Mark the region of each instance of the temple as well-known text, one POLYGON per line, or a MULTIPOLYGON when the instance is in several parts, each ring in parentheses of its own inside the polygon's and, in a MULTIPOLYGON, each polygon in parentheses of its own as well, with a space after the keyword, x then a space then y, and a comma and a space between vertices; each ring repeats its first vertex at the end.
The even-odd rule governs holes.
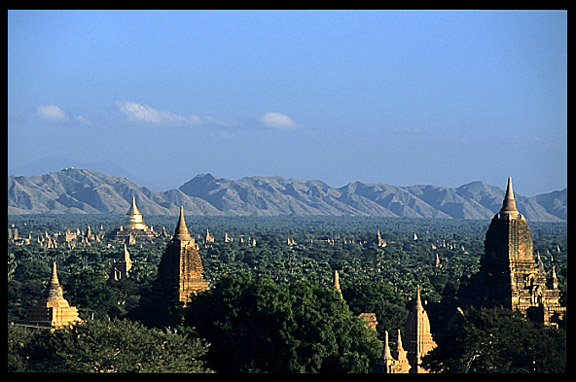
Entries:
POLYGON ((63 296, 63 290, 60 285, 57 275, 57 270, 56 263, 53 263, 52 276, 44 296, 36 306, 29 308, 24 319, 18 323, 22 325, 53 329, 57 329, 69 326, 75 323, 81 321, 79 317, 77 308, 69 305, 68 301, 63 296))
POLYGON ((429 319, 427 313, 422 304, 420 293, 420 287, 417 285, 417 293, 414 305, 410 311, 405 326, 405 339, 408 362, 411 366, 410 373, 428 373, 421 365, 421 358, 437 346, 431 335, 429 319))
POLYGON ((197 245, 193 237, 189 233, 185 223, 183 207, 181 207, 179 219, 173 236, 163 254, 159 265, 157 278, 149 295, 143 296, 141 306, 137 313, 140 320, 153 325, 165 322, 171 318, 166 315, 172 307, 184 307, 195 295, 208 289, 210 284, 203 278, 203 268, 197 245))
POLYGON ((400 330, 398 328, 397 341, 393 352, 390 349, 388 335, 388 331, 385 332, 383 355, 377 364, 378 372, 389 374, 400 374, 409 373, 410 369, 410 365, 408 361, 407 354, 403 347, 400 330))
POLYGON ((560 305, 560 296, 554 267, 552 270, 550 283, 547 281, 541 261, 533 257, 533 241, 525 218, 517 209, 512 186, 512 181, 509 177, 502 208, 493 218, 485 237, 485 251, 481 258, 480 265, 480 271, 469 279, 462 281, 458 297, 463 305, 470 305, 478 307, 503 307, 516 310, 537 322, 556 327, 564 322, 565 308, 560 305))
POLYGON ((126 215, 124 223, 120 228, 111 233, 112 237, 118 239, 124 239, 125 242, 132 245, 136 238, 153 239, 156 235, 153 230, 148 227, 144 222, 143 217, 136 204, 135 198, 133 195, 131 205, 126 215))
POLYGON ((382 356, 377 365, 377 371, 384 373, 429 373, 426 369, 421 366, 421 358, 437 346, 431 335, 429 319, 421 301, 420 292, 420 287, 417 286, 416 298, 407 318, 404 331, 405 345, 403 345, 399 328, 395 349, 391 352, 388 340, 388 333, 386 330, 384 348, 382 356))
POLYGON ((122 258, 117 261, 114 258, 112 265, 110 273, 110 279, 116 281, 127 278, 128 277, 128 273, 132 267, 132 261, 130 258, 130 254, 127 248, 126 244, 124 244, 123 254, 122 258))

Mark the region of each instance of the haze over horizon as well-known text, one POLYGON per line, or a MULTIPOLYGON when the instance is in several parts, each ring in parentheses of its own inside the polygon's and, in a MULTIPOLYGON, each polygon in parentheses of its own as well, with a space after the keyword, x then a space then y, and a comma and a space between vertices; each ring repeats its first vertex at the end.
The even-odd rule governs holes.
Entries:
POLYGON ((478 180, 504 188, 508 175, 513 177, 515 190, 524 195, 536 195, 567 187, 567 11, 8 11, 8 171, 49 162, 49 158, 83 164, 104 164, 132 180, 157 190, 176 188, 202 172, 236 180, 248 176, 281 176, 287 178, 317 179, 338 187, 356 181, 404 186, 422 184, 455 187, 478 180))

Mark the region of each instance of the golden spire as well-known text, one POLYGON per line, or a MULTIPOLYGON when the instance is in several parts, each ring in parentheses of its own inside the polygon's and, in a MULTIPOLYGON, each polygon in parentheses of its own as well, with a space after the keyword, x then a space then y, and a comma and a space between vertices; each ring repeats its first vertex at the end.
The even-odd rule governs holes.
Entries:
POLYGON ((47 289, 47 298, 50 299, 59 298, 63 298, 63 291, 59 283, 59 281, 57 275, 57 267, 56 262, 53 263, 52 274, 51 279, 47 289))
POLYGON ((136 205, 135 198, 135 196, 132 196, 132 203, 130 208, 127 214, 128 215, 132 216, 137 215, 141 215, 141 214, 136 205))
POLYGON ((340 297, 343 297, 342 292, 340 287, 339 278, 339 274, 337 270, 335 270, 334 275, 334 286, 338 293, 339 293, 340 297))
POLYGON ((172 240, 182 240, 180 241, 188 240, 192 240, 191 236, 189 234, 184 218, 184 210, 182 205, 180 208, 180 214, 178 222, 176 227, 174 236, 173 236, 172 240))
POLYGON ((386 360, 392 360, 393 358, 391 354, 389 344, 389 340, 388 331, 385 331, 384 350, 383 354, 384 352, 383 359, 386 360))
POLYGON ((407 353, 403 346, 400 329, 398 329, 397 332, 397 339, 396 346, 392 353, 392 356, 398 360, 399 360, 406 357, 406 353, 407 353))
POLYGON ((517 210, 512 186, 512 182, 511 177, 509 177, 505 196, 502 207, 500 211, 500 214, 510 215, 515 214, 514 218, 518 214, 518 210, 517 210))
POLYGON ((147 230, 147 226, 144 224, 142 216, 136 205, 135 196, 132 196, 132 203, 126 215, 125 221, 124 228, 129 229, 147 230))

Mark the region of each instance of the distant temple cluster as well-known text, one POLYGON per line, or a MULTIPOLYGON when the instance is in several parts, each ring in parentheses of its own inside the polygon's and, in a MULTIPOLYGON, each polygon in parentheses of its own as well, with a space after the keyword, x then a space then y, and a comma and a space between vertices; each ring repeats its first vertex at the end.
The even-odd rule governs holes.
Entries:
MULTIPOLYGON (((500 306, 518 311, 533 320, 549 326, 558 326, 564 323, 566 308, 560 305, 560 294, 555 270, 552 266, 550 279, 546 279, 545 270, 539 256, 534 258, 532 237, 525 218, 517 210, 512 187, 512 182, 509 177, 502 208, 492 219, 485 240, 485 250, 480 261, 480 270, 468 280, 462 280, 457 299, 462 306, 495 307, 500 306)), ((150 293, 142 296, 140 305, 131 312, 132 317, 151 325, 164 322, 173 312, 173 307, 185 307, 194 296, 208 289, 210 284, 204 279, 203 266, 195 238, 190 235, 184 217, 184 209, 180 206, 180 212, 175 230, 162 255, 156 280, 150 293)), ((378 371, 384 373, 426 373, 421 363, 422 358, 437 346, 431 334, 428 316, 421 299, 419 286, 405 325, 403 339, 398 328, 395 345, 390 347, 388 335, 386 330, 382 356, 377 365, 378 371)), ((70 305, 64 297, 57 275, 57 268, 54 262, 50 282, 44 296, 36 306, 30 308, 20 324, 55 329, 65 327, 81 321, 76 307, 70 305)), ((112 237, 125 241, 123 255, 112 263, 110 278, 117 281, 127 277, 132 266, 130 255, 126 245, 137 238, 148 240, 160 236, 168 236, 164 229, 159 235, 146 225, 136 205, 134 197, 123 226, 111 233, 112 237)), ((51 237, 47 234, 38 242, 53 246, 64 243, 69 246, 81 236, 95 241, 105 233, 93 234, 89 228, 86 233, 68 232, 51 237)), ((365 320, 367 327, 376 330, 377 318, 374 313, 363 313, 359 316, 365 320)), ((9 239, 16 244, 23 241, 15 230, 9 230, 9 239)), ((203 245, 209 246, 216 241, 207 229, 203 245)), ((342 296, 338 272, 334 272, 334 287, 342 296)), ((376 243, 380 248, 388 245, 377 232, 376 243)), ((286 245, 293 246, 297 245, 294 239, 289 237, 286 245)), ((434 266, 441 268, 440 258, 436 255, 434 266)), ((256 245, 255 238, 249 238, 249 245, 256 245)), ((224 242, 233 241, 226 232, 224 242)))
POLYGON ((8 241, 16 245, 29 245, 34 243, 46 248, 62 248, 73 249, 77 247, 81 247, 92 246, 92 243, 100 243, 105 235, 105 234, 101 225, 99 233, 93 233, 91 228, 89 225, 85 231, 79 229, 74 231, 67 229, 64 233, 60 232, 50 234, 46 231, 44 235, 38 236, 35 241, 30 233, 29 233, 27 237, 21 237, 17 228, 16 227, 8 228, 8 241))

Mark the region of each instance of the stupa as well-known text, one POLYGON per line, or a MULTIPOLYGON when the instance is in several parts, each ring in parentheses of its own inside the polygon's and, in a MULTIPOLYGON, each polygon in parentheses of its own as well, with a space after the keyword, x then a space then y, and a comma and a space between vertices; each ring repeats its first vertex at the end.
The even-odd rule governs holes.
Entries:
POLYGON ((40 327, 53 329, 57 329, 65 327, 81 321, 79 317, 77 308, 69 305, 68 301, 63 296, 63 290, 60 285, 57 275, 57 268, 56 263, 53 263, 52 276, 43 298, 39 301, 37 305, 28 309, 25 319, 18 322, 23 325, 40 327))
POLYGON ((135 198, 133 195, 131 205, 126 214, 124 224, 118 229, 112 232, 112 236, 118 239, 130 240, 130 238, 134 239, 136 238, 153 239, 156 235, 153 230, 148 227, 144 222, 143 217, 136 204, 135 198))

